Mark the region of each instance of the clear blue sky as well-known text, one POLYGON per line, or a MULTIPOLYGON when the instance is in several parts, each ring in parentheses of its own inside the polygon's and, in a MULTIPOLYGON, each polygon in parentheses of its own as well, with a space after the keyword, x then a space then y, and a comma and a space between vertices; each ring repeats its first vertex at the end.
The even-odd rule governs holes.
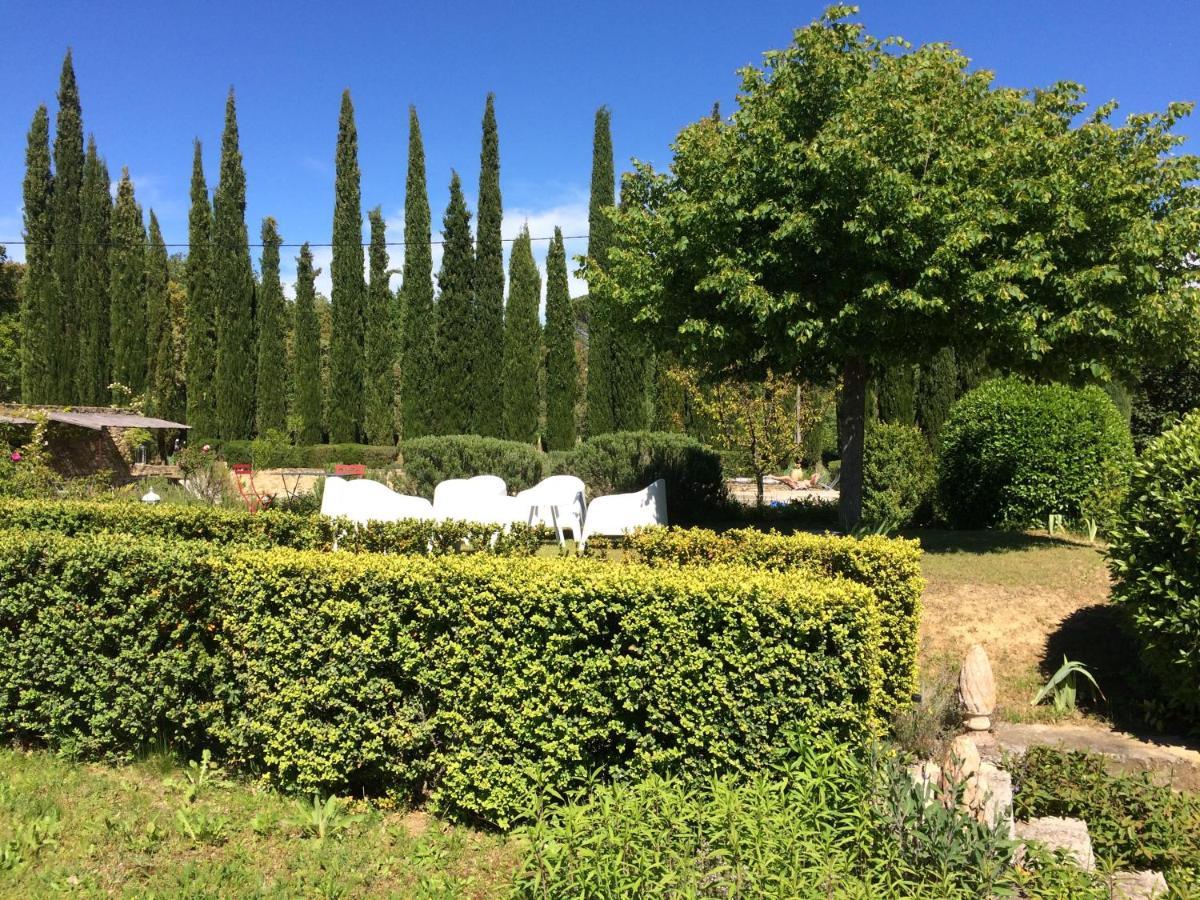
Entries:
MULTIPOLYGON (((0 15, 7 35, 0 58, 0 241, 19 237, 25 132, 37 103, 53 106, 63 52, 73 47, 87 131, 93 132, 115 178, 128 165, 141 202, 157 211, 168 242, 185 242, 192 137, 203 140, 210 185, 215 181, 225 93, 231 84, 237 89, 242 147, 248 178, 248 225, 255 241, 263 215, 274 215, 287 242, 330 240, 334 149, 340 92, 349 86, 356 105, 365 209, 380 204, 391 223, 389 239, 401 239, 408 104, 417 105, 424 131, 435 233, 439 228, 451 167, 458 169, 473 200, 478 174, 480 120, 487 91, 496 92, 501 146, 501 177, 508 235, 527 219, 538 237, 559 223, 569 235, 585 231, 593 113, 601 103, 611 106, 618 165, 635 156, 662 165, 669 161, 668 144, 681 126, 707 113, 716 99, 730 110, 739 66, 760 61, 762 51, 788 44, 793 29, 820 15, 825 3, 755 2, 439 3, 224 2, 160 3, 7 3, 0 15)), ((865 2, 860 17, 875 35, 899 34, 916 43, 948 40, 1007 85, 1034 86, 1065 79, 1083 82, 1095 104, 1116 97, 1128 113, 1200 97, 1200 10, 1194 2, 1096 1, 927 2, 865 2)), ((1200 116, 1183 124, 1192 152, 1200 152, 1200 116)))

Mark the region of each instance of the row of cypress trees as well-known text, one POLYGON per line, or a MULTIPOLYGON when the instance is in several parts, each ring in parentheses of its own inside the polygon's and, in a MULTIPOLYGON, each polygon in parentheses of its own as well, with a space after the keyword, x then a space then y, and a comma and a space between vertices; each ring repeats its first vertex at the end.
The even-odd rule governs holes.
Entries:
MULTIPOLYGON (((280 281, 281 234, 273 218, 262 221, 260 275, 254 274, 245 219, 246 189, 233 90, 227 97, 218 182, 210 197, 199 141, 195 141, 182 309, 172 302, 168 253, 153 209, 147 226, 126 169, 111 202, 107 168, 92 139, 83 151, 81 104, 69 51, 62 72, 52 154, 48 110, 38 108, 29 133, 25 187, 26 272, 22 308, 22 399, 30 403, 104 403, 144 394, 148 411, 166 417, 186 417, 194 435, 238 439, 291 427, 300 442, 343 442, 391 443, 397 430, 407 437, 444 433, 472 433, 532 442, 542 433, 548 448, 574 445, 581 375, 563 235, 557 227, 547 257, 546 321, 539 323, 541 283, 527 227, 512 244, 506 303, 498 133, 493 95, 487 97, 482 126, 478 206, 474 235, 459 176, 453 172, 443 224, 444 252, 434 291, 430 214, 422 137, 416 110, 410 108, 402 286, 396 295, 390 289, 385 224, 379 207, 369 211, 370 244, 364 260, 357 132, 349 90, 342 97, 337 140, 327 379, 323 365, 313 258, 307 243, 298 257, 296 300, 289 310, 280 281)), ((587 431, 644 427, 648 356, 623 334, 603 297, 595 294, 587 302, 587 431)), ((602 107, 596 115, 588 253, 602 267, 613 239, 606 209, 615 205, 610 113, 602 107)))

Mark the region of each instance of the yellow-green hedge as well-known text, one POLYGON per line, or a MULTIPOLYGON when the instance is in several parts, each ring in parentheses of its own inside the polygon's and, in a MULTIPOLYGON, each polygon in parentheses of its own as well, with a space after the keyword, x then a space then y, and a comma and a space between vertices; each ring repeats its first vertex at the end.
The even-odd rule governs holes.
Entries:
POLYGON ((860 538, 800 533, 788 535, 751 529, 737 529, 719 533, 705 529, 643 529, 630 537, 627 544, 641 562, 653 564, 669 563, 689 566, 736 563, 759 569, 843 577, 871 589, 881 607, 884 632, 885 697, 894 702, 906 702, 918 688, 917 669, 918 633, 924 580, 920 569, 920 549, 917 541, 876 536, 860 538))
POLYGON ((90 756, 125 755, 150 742, 164 739, 192 752, 205 745, 242 771, 257 772, 286 790, 376 793, 431 799, 437 809, 505 826, 521 812, 535 783, 562 789, 595 773, 641 773, 654 769, 717 773, 760 765, 774 752, 787 725, 804 724, 847 735, 878 732, 887 702, 882 664, 883 610, 869 590, 848 580, 720 566, 692 568, 613 565, 588 559, 392 556, 250 549, 199 542, 0 531, 0 738, 46 744, 90 756))

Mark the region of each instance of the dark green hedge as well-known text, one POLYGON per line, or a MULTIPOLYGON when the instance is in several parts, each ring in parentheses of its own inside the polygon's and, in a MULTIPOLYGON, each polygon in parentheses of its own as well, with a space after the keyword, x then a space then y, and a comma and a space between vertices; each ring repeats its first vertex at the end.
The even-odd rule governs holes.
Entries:
POLYGON ((1103 528, 1111 527, 1128 486, 1133 453, 1129 427, 1106 393, 1098 387, 1078 389, 1062 385, 1034 385, 1014 379, 997 379, 980 385, 956 402, 942 431, 938 470, 937 500, 939 513, 950 526, 962 528, 1012 528, 1045 527, 1049 514, 1060 514, 1075 523, 1091 518, 1103 528))
POLYGON ((430 499, 437 484, 445 479, 470 477, 483 474, 495 475, 504 479, 511 493, 530 487, 542 479, 544 471, 544 457, 533 446, 523 443, 473 435, 448 435, 418 438, 401 442, 399 449, 403 490, 430 499))
POLYGON ((536 784, 560 790, 591 776, 673 769, 698 774, 756 768, 771 759, 787 726, 799 724, 843 735, 876 733, 882 724, 881 609, 868 589, 849 581, 729 567, 659 568, 576 559, 387 556, 221 548, 207 543, 0 532, 0 739, 42 744, 91 756, 127 755, 152 740, 213 749, 219 759, 289 790, 429 797, 436 809, 505 826, 526 804, 536 784))
POLYGON ((335 464, 364 465, 373 469, 383 469, 393 465, 397 458, 397 448, 393 446, 376 446, 360 444, 323 444, 296 446, 244 440, 208 441, 216 456, 231 464, 245 463, 260 468, 322 468, 331 469, 335 464))
POLYGON ((692 566, 737 563, 759 570, 790 571, 848 579, 865 586, 874 594, 883 612, 884 642, 885 697, 894 702, 906 702, 917 689, 918 630, 924 581, 920 566, 919 542, 874 536, 861 539, 802 533, 787 535, 750 529, 735 529, 719 533, 708 529, 641 529, 629 538, 626 544, 639 560, 652 565, 674 564, 692 566))
POLYGON ((1177 706, 1200 728, 1200 410, 1149 443, 1134 467, 1130 490, 1111 539, 1109 557, 1113 579, 1112 598, 1127 611, 1143 649, 1143 656, 1149 668, 1158 675, 1164 695, 1177 706))

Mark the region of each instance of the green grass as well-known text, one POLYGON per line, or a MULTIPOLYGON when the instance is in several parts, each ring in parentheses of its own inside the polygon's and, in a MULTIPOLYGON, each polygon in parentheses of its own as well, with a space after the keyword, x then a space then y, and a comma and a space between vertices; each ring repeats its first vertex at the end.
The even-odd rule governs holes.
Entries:
POLYGON ((363 803, 341 802, 314 812, 313 802, 286 798, 246 783, 226 781, 220 774, 175 765, 167 756, 152 756, 134 765, 119 767, 70 763, 47 753, 0 750, 0 896, 42 896, 67 890, 96 895, 141 896, 320 896, 489 897, 506 893, 519 852, 512 840, 445 823, 422 813, 382 810, 363 803))

